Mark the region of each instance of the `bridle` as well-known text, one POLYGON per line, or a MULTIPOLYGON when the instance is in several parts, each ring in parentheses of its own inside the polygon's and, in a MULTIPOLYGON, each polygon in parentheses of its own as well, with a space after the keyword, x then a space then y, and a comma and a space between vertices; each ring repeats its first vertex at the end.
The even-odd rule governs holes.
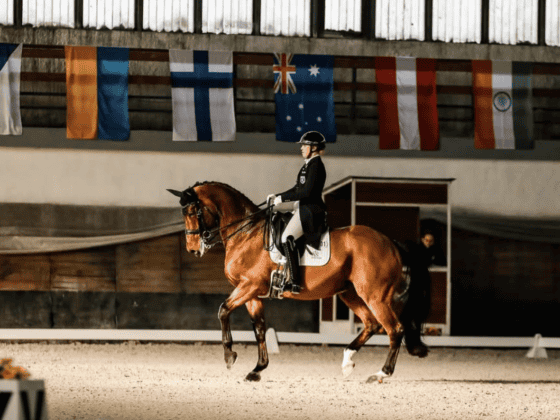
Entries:
POLYGON ((203 210, 206 209, 208 213, 212 214, 207 207, 201 207, 201 202, 193 188, 189 189, 189 195, 196 198, 182 206, 182 212, 183 216, 188 216, 188 208, 194 205, 198 224, 198 229, 185 229, 185 235, 187 239, 189 235, 200 235, 201 248, 209 249, 220 243, 223 243, 247 227, 254 223, 252 220, 243 225, 225 238, 221 238, 221 232, 229 227, 242 222, 246 220, 251 219, 256 215, 271 208, 273 206, 268 206, 253 213, 243 218, 230 223, 224 227, 219 226, 212 228, 207 227, 204 221, 203 210), (219 237, 221 239, 214 240, 219 237))

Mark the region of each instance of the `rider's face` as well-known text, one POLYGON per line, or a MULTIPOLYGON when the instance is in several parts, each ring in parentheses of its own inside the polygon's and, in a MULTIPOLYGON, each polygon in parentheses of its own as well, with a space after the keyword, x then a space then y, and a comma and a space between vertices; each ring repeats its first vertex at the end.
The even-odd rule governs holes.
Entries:
POLYGON ((307 145, 302 145, 301 148, 301 153, 304 159, 307 159, 311 151, 311 146, 307 145))

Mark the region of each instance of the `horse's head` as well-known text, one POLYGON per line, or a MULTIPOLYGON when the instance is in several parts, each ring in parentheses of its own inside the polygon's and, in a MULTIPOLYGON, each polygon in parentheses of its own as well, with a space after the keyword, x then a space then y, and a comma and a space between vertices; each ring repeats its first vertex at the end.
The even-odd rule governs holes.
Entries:
POLYGON ((206 197, 199 196, 193 186, 183 191, 168 189, 170 193, 180 198, 180 202, 185 223, 186 245, 186 249, 197 256, 202 256, 213 244, 209 243, 219 232, 219 222, 215 207, 210 203, 206 197))

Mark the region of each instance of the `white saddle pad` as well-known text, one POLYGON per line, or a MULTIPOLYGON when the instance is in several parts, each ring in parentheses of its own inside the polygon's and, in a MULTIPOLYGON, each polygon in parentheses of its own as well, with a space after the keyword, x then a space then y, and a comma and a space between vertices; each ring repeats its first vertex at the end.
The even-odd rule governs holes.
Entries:
MULTIPOLYGON (((307 245, 304 255, 300 257, 300 266, 322 266, 327 264, 330 259, 330 233, 328 229, 321 237, 319 250, 317 250, 307 245)), ((285 259, 276 247, 275 245, 270 252, 270 256, 273 261, 278 264, 282 258, 283 262, 285 259)))

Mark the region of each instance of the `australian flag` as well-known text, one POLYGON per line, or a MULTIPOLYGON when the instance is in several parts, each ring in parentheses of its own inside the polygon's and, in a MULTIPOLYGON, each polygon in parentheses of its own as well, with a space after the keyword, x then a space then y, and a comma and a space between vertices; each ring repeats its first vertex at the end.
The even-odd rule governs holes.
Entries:
POLYGON ((296 55, 284 53, 274 53, 275 62, 273 69, 275 76, 276 130, 276 139, 282 141, 297 142, 306 131, 319 131, 324 135, 327 142, 336 142, 336 127, 334 110, 333 87, 333 57, 328 55, 296 55))

